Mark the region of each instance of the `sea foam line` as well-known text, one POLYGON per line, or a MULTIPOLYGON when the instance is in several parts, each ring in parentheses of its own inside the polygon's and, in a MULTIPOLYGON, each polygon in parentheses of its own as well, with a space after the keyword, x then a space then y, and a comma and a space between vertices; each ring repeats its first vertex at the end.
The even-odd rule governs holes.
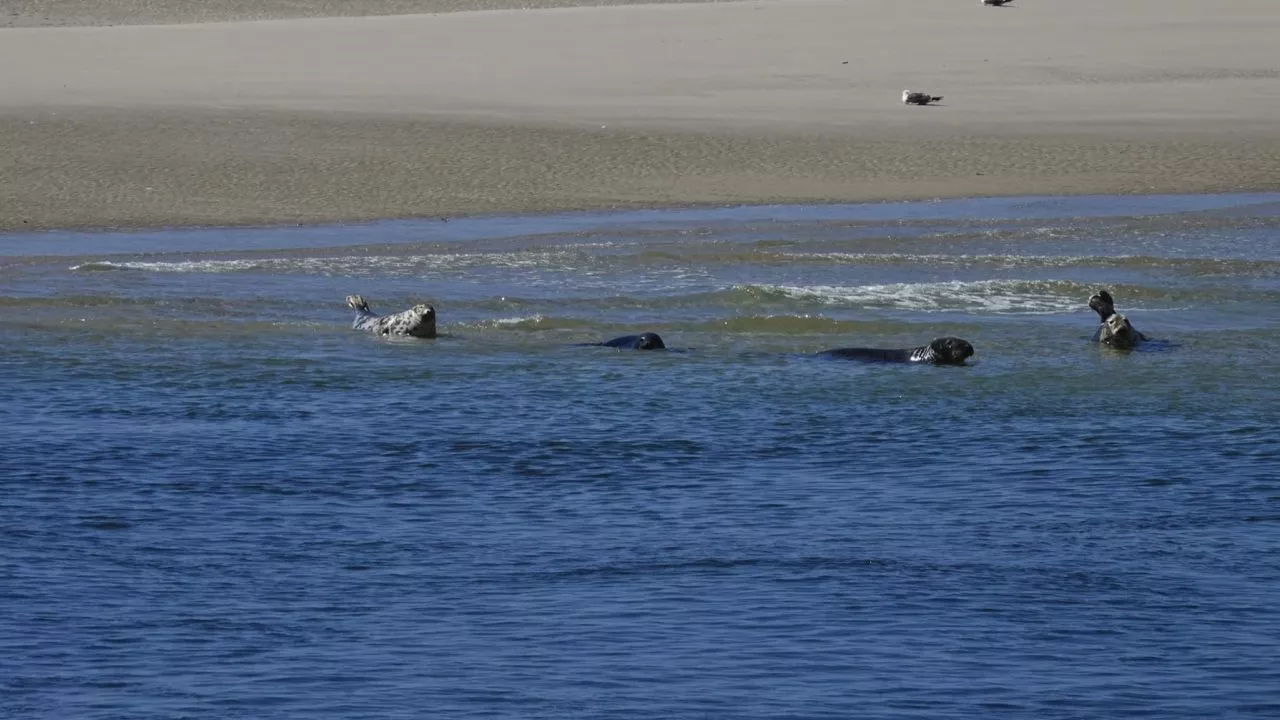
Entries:
POLYGON ((865 307, 946 312, 988 312, 998 314, 1052 314, 1079 311, 1083 305, 1073 283, 1057 281, 984 280, 970 282, 954 281, 930 283, 900 283, 857 286, 816 286, 802 287, 781 285, 761 286, 762 290, 778 293, 793 299, 832 305, 851 305, 865 307))
POLYGON ((582 254, 573 252, 554 251, 550 252, 473 253, 399 256, 352 256, 234 259, 214 259, 171 261, 91 261, 71 266, 71 271, 97 271, 128 270, 148 272, 191 273, 286 272, 298 272, 329 275, 385 275, 426 270, 450 270, 478 267, 580 269, 582 254))

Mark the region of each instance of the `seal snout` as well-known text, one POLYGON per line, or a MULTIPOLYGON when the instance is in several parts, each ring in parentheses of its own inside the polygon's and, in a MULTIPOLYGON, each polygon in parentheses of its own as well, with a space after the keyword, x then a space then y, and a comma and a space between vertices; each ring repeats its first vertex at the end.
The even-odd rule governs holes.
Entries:
POLYGON ((640 335, 635 348, 642 350, 665 349, 665 345, 661 337, 655 333, 649 333, 647 332, 640 335))

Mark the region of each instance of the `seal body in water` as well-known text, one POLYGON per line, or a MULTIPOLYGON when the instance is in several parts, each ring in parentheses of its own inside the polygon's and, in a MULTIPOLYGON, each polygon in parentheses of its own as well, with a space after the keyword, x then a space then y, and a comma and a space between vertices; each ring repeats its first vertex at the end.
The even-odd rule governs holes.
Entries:
POLYGON ((351 295, 346 298, 347 305, 358 313, 352 325, 353 329, 367 331, 382 335, 408 336, 422 338, 436 338, 436 311, 431 305, 425 304, 416 305, 411 309, 389 315, 381 316, 371 311, 366 300, 361 295, 351 295))
POLYGON ((856 360, 866 362, 912 363, 927 363, 939 365, 963 365, 966 359, 974 354, 973 346, 967 341, 954 337, 940 337, 931 341, 928 345, 904 349, 852 348, 838 348, 819 352, 818 356, 856 360))
POLYGON ((585 346, 599 346, 628 349, 645 350, 666 349, 666 345, 658 334, 650 332, 639 333, 641 334, 622 336, 600 343, 586 343, 585 346))
POLYGON ((1122 349, 1130 349, 1149 338, 1136 330, 1125 316, 1115 311, 1113 297, 1105 290, 1100 290, 1089 298, 1089 307, 1099 314, 1101 322, 1091 341, 1122 349))

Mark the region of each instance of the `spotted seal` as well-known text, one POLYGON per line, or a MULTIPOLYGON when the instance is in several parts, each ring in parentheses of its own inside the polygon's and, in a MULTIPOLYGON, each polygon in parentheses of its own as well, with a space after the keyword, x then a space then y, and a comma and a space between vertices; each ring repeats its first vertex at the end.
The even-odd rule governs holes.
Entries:
POLYGON ((351 328, 371 332, 382 335, 410 336, 420 338, 436 338, 436 310, 429 304, 418 304, 408 310, 384 316, 377 315, 371 311, 366 300, 361 295, 348 295, 346 299, 347 305, 358 313, 351 328))
POLYGON ((1131 349, 1141 342, 1148 340, 1146 336, 1136 330, 1125 316, 1115 311, 1113 297, 1105 290, 1100 290, 1089 298, 1089 307, 1099 314, 1101 322, 1090 341, 1121 349, 1131 349))
POLYGON ((626 349, 645 350, 666 349, 666 345, 658 334, 650 332, 639 333, 641 334, 622 336, 600 343, 585 343, 584 346, 600 346, 626 349))
POLYGON ((974 355, 974 348, 968 341, 954 337, 940 337, 931 341, 928 345, 904 349, 886 349, 853 347, 832 349, 819 352, 818 356, 873 362, 906 363, 928 363, 938 365, 963 365, 966 359, 974 355))

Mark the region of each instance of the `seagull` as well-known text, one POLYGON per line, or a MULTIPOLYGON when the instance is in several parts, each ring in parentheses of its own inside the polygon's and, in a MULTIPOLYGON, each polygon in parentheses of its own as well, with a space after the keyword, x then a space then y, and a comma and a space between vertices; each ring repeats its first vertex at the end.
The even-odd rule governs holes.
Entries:
POLYGON ((904 89, 902 96, 902 102, 905 104, 928 105, 932 102, 936 102, 942 100, 943 96, 935 96, 927 93, 915 92, 904 89))
POLYGON ((1014 0, 981 0, 981 5, 986 6, 991 6, 1002 7, 1012 2, 1014 0))

